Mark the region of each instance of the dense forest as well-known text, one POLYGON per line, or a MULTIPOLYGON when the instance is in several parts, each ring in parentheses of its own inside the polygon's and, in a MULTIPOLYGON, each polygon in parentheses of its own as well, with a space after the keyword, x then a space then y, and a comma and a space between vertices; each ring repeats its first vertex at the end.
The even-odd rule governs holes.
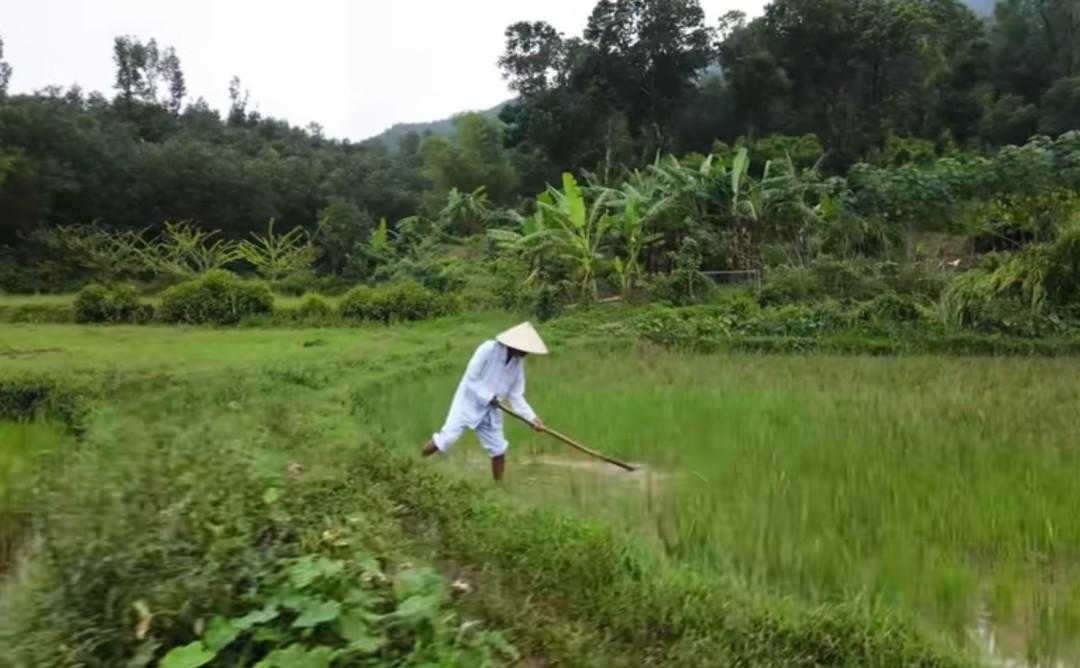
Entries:
MULTIPOLYGON (((746 270, 805 268, 820 258, 914 261, 929 234, 942 233, 960 240, 938 254, 948 261, 968 263, 981 253, 1018 251, 1030 244, 1053 244, 1077 205, 1080 110, 1080 8, 1074 0, 1003 0, 985 17, 958 0, 775 0, 754 20, 732 11, 710 26, 698 0, 599 0, 579 36, 566 36, 542 21, 509 25, 498 67, 517 97, 497 114, 460 114, 453 134, 402 133, 392 151, 380 139, 357 143, 326 137, 315 123, 303 129, 253 111, 240 78, 231 81, 229 109, 220 112, 186 89, 181 54, 146 37, 117 36, 114 44, 115 90, 108 94, 54 86, 31 94, 7 94, 13 67, 0 56, 0 285, 12 292, 65 290, 95 279, 153 279, 153 265, 102 271, 100 246, 144 243, 201 244, 212 237, 218 250, 269 231, 300 230, 288 239, 303 242, 309 261, 293 282, 302 289, 408 278, 436 288, 460 287, 463 262, 481 257, 515 276, 508 283, 551 288, 563 299, 661 288, 683 269, 746 270)), ((241 254, 221 251, 208 265, 251 271, 241 254)))

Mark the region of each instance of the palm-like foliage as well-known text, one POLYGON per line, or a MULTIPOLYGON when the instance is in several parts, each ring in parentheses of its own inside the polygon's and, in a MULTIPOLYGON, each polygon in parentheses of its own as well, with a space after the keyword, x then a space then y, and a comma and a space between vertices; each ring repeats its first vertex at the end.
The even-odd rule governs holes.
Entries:
POLYGON ((144 241, 135 250, 143 266, 152 273, 180 278, 190 278, 214 269, 220 269, 242 257, 235 242, 223 239, 213 239, 220 234, 217 230, 207 232, 186 221, 175 223, 166 221, 162 233, 156 238, 144 241))
POLYGON ((603 188, 589 207, 581 188, 571 173, 563 173, 563 190, 551 187, 538 198, 539 214, 543 217, 544 227, 558 230, 564 258, 572 262, 579 287, 584 292, 594 298, 597 294, 596 280, 603 257, 599 249, 614 219, 607 212, 608 201, 611 191, 603 188))
POLYGON ((271 218, 265 235, 252 233, 252 240, 241 241, 236 248, 238 256, 252 265, 260 276, 269 280, 278 280, 288 276, 309 271, 315 259, 315 250, 309 235, 302 228, 297 227, 285 234, 275 234, 274 229, 275 220, 271 218))
POLYGON ((619 212, 614 218, 614 230, 620 239, 623 255, 614 257, 613 264, 615 272, 619 278, 623 294, 628 295, 632 290, 635 283, 642 275, 641 258, 643 252, 662 238, 661 234, 647 231, 651 224, 668 209, 672 198, 662 195, 655 186, 655 182, 645 181, 646 190, 628 181, 620 190, 615 191, 615 205, 619 208, 619 212))
POLYGON ((449 191, 446 205, 438 212, 438 220, 441 225, 463 235, 469 235, 483 232, 491 212, 491 205, 485 188, 482 186, 471 192, 463 193, 454 188, 449 191))

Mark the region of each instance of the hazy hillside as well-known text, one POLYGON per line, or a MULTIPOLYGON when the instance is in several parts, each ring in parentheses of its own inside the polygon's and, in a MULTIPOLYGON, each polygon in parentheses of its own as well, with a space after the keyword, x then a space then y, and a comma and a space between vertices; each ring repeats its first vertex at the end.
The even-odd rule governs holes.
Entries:
MULTIPOLYGON (((397 151, 401 139, 412 131, 422 136, 429 134, 447 136, 454 134, 455 130, 452 117, 427 122, 399 123, 394 125, 380 134, 369 139, 381 142, 391 151, 397 151)), ((506 101, 488 110, 480 111, 483 115, 495 118, 510 101, 506 101)))

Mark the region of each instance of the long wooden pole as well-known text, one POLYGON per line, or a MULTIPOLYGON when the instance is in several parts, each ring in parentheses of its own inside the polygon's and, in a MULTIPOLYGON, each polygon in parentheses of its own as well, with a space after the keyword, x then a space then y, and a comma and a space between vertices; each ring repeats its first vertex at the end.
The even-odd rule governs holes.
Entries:
MULTIPOLYGON (((608 456, 584 446, 573 439, 555 430, 545 426, 540 430, 570 446, 588 455, 619 467, 627 471, 636 471, 637 467, 608 456)), ((519 420, 532 427, 532 423, 524 417, 514 411, 500 400, 498 403, 499 408, 511 416, 519 420)))

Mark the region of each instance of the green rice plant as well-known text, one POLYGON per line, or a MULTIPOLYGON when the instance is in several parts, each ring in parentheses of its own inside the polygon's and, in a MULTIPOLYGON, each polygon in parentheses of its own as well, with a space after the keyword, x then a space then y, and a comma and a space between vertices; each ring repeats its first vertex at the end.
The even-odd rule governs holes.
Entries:
MULTIPOLYGON (((1054 602, 1041 631, 1040 661, 1057 657, 1068 663, 1080 655, 1071 614, 1080 606, 1069 546, 1080 544, 1080 526, 1071 497, 1076 438, 1074 360, 831 357, 723 356, 677 355, 648 349, 607 354, 597 350, 565 354, 530 365, 530 402, 551 425, 604 452, 641 463, 660 481, 651 500, 622 472, 569 466, 577 458, 542 437, 511 428, 510 477, 525 489, 536 489, 537 504, 577 507, 594 517, 609 517, 655 539, 670 559, 728 575, 758 591, 782 592, 823 605, 845 602, 911 612, 937 635, 965 643, 990 590, 1037 593, 1054 602), (546 471, 554 481, 542 485, 532 478, 546 471), (567 467, 547 468, 551 459, 567 461, 567 467)), ((426 424, 438 424, 457 376, 448 375, 402 387, 386 397, 384 409, 392 441, 411 444, 423 440, 426 424)), ((992 623, 999 637, 1013 638, 1002 651, 1023 655, 1023 640, 1036 631, 1026 624, 1040 609, 1022 598, 998 604, 992 623)), ((445 466, 471 478, 483 472, 466 442, 445 466)))
POLYGON ((33 488, 45 459, 59 450, 66 439, 62 424, 43 421, 17 422, 0 421, 0 572, 7 571, 31 524, 32 514, 31 500, 33 488))

